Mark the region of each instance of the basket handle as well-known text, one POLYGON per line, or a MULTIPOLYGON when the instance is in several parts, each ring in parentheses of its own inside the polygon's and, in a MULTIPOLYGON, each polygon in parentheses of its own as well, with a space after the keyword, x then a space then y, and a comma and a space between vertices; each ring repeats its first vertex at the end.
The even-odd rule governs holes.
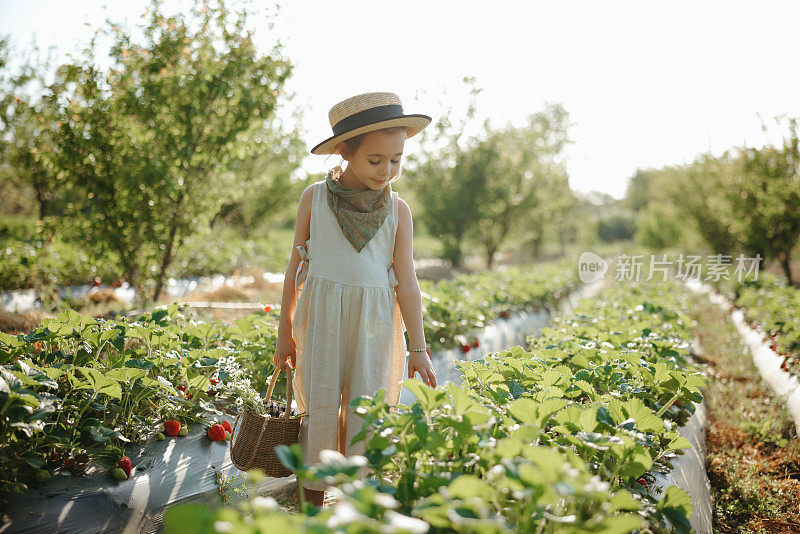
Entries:
MULTIPOLYGON (((291 370, 288 366, 286 369, 287 375, 287 402, 283 420, 288 423, 291 408, 292 392, 292 377, 291 370)), ((281 369, 277 368, 273 374, 267 394, 266 398, 267 402, 271 397, 272 392, 276 383, 278 374, 281 369)), ((268 417, 264 416, 262 424, 262 427, 257 440, 256 443, 260 443, 267 426, 268 417)), ((248 465, 252 465, 257 451, 259 447, 254 447, 248 465)))
MULTIPOLYGON (((286 399, 287 399, 285 412, 283 417, 284 421, 288 421, 290 417, 291 405, 293 396, 292 375, 291 367, 287 366, 285 370, 287 374, 286 399)), ((266 395, 266 401, 270 400, 275 384, 276 384, 278 375, 281 369, 276 367, 271 379, 266 395)))
MULTIPOLYGON (((286 367, 287 377, 287 403, 284 415, 283 420, 288 422, 291 408, 291 404, 293 393, 291 368, 286 367)), ((266 397, 267 402, 270 398, 275 386, 280 369, 277 367, 272 376, 266 397)), ((233 457, 232 453, 235 439, 234 437, 242 412, 238 412, 236 420, 232 429, 231 438, 229 445, 231 452, 231 458, 233 462, 233 457)), ((266 415, 263 419, 262 426, 256 443, 260 443, 267 425, 267 419, 266 415)), ((254 447, 249 461, 247 465, 252 466, 258 447, 254 447)), ((238 464, 236 467, 239 468, 238 464)))

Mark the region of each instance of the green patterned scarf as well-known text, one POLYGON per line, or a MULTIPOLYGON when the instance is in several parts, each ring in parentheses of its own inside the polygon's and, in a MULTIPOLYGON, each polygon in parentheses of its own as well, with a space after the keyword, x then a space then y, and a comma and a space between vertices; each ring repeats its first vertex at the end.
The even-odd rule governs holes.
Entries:
POLYGON ((362 190, 350 189, 341 185, 338 179, 342 171, 341 167, 335 166, 328 174, 326 180, 328 205, 335 216, 345 236, 358 252, 362 250, 382 225, 388 214, 391 198, 391 183, 378 191, 368 188, 362 190))

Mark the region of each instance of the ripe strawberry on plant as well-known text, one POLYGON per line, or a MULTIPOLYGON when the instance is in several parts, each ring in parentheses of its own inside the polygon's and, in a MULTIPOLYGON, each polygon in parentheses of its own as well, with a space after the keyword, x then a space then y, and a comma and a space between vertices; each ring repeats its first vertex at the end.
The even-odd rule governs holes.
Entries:
POLYGON ((221 441, 225 439, 225 433, 226 431, 222 425, 218 424, 213 424, 208 430, 207 434, 209 438, 213 441, 221 441))
POLYGON ((635 483, 638 484, 642 485, 648 492, 650 488, 650 485, 644 477, 641 477, 637 479, 635 483))
POLYGON ((164 422, 164 431, 167 436, 176 436, 181 428, 181 423, 175 420, 168 420, 164 422))
POLYGON ((130 478, 132 466, 131 459, 127 456, 123 456, 118 463, 118 467, 122 469, 126 473, 126 478, 130 478))
POLYGON ((222 420, 220 424, 227 432, 232 432, 232 427, 230 423, 226 420, 222 420))
POLYGON ((479 347, 479 343, 478 339, 475 339, 472 345, 473 348, 475 348, 479 347))
POLYGON ((468 344, 462 344, 461 347, 461 351, 464 353, 466 353, 470 351, 471 350, 471 346, 468 344))

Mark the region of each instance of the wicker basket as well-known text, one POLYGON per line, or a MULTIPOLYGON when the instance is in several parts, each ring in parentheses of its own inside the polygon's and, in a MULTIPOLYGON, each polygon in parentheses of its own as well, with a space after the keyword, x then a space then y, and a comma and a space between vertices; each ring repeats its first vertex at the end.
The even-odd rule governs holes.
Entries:
MULTIPOLYGON (((261 415, 251 410, 247 410, 237 416, 230 443, 230 454, 233 464, 240 470, 260 469, 269 477, 288 477, 294 473, 286 468, 277 457, 275 450, 276 445, 290 445, 298 442, 299 431, 302 420, 301 416, 290 417, 292 396, 292 375, 291 368, 287 366, 287 387, 286 402, 283 417, 275 418, 261 415), (236 436, 236 428, 239 424, 241 418, 241 426, 236 436)), ((266 400, 269 401, 280 370, 276 368, 267 391, 266 400)))

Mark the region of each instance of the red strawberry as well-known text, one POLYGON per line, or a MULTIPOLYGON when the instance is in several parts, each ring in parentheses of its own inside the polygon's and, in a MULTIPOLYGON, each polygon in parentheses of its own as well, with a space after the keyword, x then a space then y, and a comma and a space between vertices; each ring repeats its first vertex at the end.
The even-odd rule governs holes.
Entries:
POLYGON ((225 436, 225 428, 219 424, 215 424, 210 427, 208 431, 208 437, 213 441, 220 441, 224 440, 225 436))
POLYGON ((479 347, 479 342, 477 339, 473 342, 472 347, 476 348, 479 347))
POLYGON ((502 318, 507 319, 509 316, 509 312, 504 310, 500 314, 502 318))
POLYGON ((184 391, 184 393, 186 388, 185 385, 180 385, 176 388, 180 391, 184 391))
POLYGON ((132 466, 131 459, 127 456, 123 456, 118 463, 118 467, 122 469, 125 473, 127 478, 131 478, 130 477, 132 466))
POLYGON ((164 426, 165 434, 169 436, 176 436, 181 428, 181 424, 175 420, 166 420, 164 426))
POLYGON ((211 378, 210 380, 210 384, 212 385, 216 385, 218 381, 216 378, 211 378))
POLYGON ((231 425, 227 420, 223 420, 220 424, 227 432, 231 432, 232 434, 232 427, 231 425))
POLYGON ((102 279, 99 277, 94 277, 93 284, 94 287, 100 286, 102 279))
POLYGON ((468 344, 462 344, 461 347, 462 352, 465 353, 469 352, 471 348, 472 347, 468 344))
POLYGON ((265 307, 264 305, 264 310, 267 314, 268 313, 271 311, 271 306, 267 305, 265 307))
POLYGON ((639 477, 641 478, 637 479, 635 483, 638 484, 642 485, 646 490, 650 490, 650 485, 646 480, 644 477, 639 477))

